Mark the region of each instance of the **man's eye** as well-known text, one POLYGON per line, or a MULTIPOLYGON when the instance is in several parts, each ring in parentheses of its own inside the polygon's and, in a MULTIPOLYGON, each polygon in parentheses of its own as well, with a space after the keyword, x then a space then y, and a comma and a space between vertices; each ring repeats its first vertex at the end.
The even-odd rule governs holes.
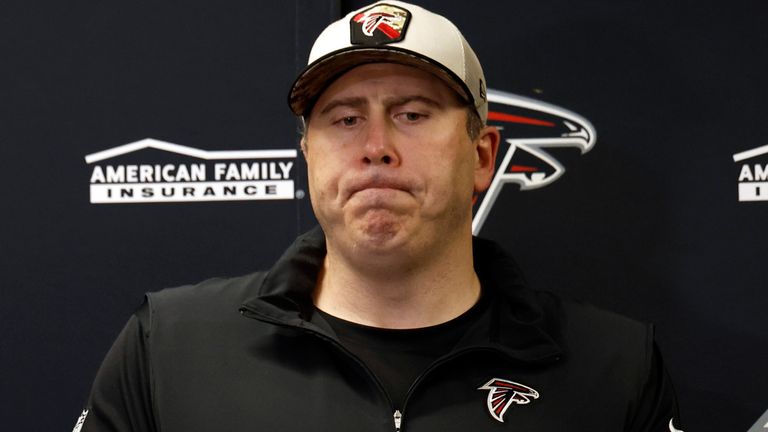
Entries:
POLYGON ((414 112, 406 112, 400 114, 401 118, 409 122, 415 122, 420 120, 427 116, 425 115, 420 113, 414 112))
POLYGON ((339 122, 345 126, 352 126, 358 123, 358 118, 353 116, 346 116, 348 117, 343 117, 339 122))

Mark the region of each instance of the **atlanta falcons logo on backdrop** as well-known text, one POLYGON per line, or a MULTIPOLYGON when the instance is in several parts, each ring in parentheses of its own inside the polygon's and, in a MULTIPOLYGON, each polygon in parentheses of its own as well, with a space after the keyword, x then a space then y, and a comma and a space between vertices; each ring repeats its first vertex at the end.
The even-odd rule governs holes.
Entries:
POLYGON ((504 422, 503 416, 511 404, 518 404, 522 405, 530 403, 532 399, 539 399, 539 393, 535 390, 527 386, 514 382, 497 378, 493 378, 485 384, 477 389, 480 390, 490 390, 487 399, 487 407, 489 412, 494 419, 500 422, 504 422))
POLYGON ((594 127, 587 119, 566 109, 537 100, 488 88, 487 94, 489 103, 488 123, 498 126, 504 140, 509 146, 497 169, 490 187, 483 197, 473 219, 472 233, 477 235, 485 221, 504 183, 517 183, 522 191, 536 189, 549 185, 561 177, 566 169, 545 148, 577 147, 582 154, 587 152, 595 145, 596 135, 594 127))

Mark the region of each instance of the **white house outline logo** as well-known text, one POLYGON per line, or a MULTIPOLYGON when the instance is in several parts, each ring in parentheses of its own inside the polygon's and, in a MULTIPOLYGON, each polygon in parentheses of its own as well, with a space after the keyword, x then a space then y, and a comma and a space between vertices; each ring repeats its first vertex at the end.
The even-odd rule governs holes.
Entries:
MULTIPOLYGON (((558 106, 534 99, 489 88, 487 94, 489 103, 522 108, 535 113, 543 113, 559 122, 568 131, 558 134, 549 134, 545 132, 539 136, 522 138, 509 137, 504 139, 509 146, 489 188, 485 194, 473 219, 472 228, 473 235, 478 235, 504 184, 515 183, 519 185, 521 191, 533 190, 547 186, 558 180, 566 171, 565 167, 545 149, 554 148, 575 147, 583 154, 591 150, 596 142, 596 130, 589 120, 574 112, 558 106), (541 171, 532 173, 510 171, 512 159, 518 149, 526 152, 551 169, 553 173, 547 174, 541 171)), ((504 115, 499 113, 489 112, 489 123, 493 123, 493 114, 504 115)), ((536 119, 525 119, 531 121, 536 119)))
POLYGON ((89 164, 147 148, 152 148, 206 160, 237 159, 257 159, 280 158, 297 158, 297 152, 295 149, 271 150, 246 150, 224 151, 207 151, 162 141, 150 138, 147 138, 142 140, 94 153, 85 156, 85 161, 89 164))
POLYGON ((294 182, 291 176, 297 154, 296 149, 208 151, 154 139, 147 138, 84 156, 86 163, 93 166, 90 183, 90 201, 95 204, 118 203, 142 203, 220 201, 294 199, 294 182), (105 165, 101 163, 110 159, 136 152, 145 149, 152 149, 197 159, 191 163, 160 163, 144 162, 132 164, 105 165))
MULTIPOLYGON (((743 162, 738 179, 738 199, 740 202, 755 201, 768 201, 768 164, 763 164, 755 163, 751 165, 743 162)), ((764 145, 753 149, 734 154, 733 157, 734 162, 742 162, 759 156, 768 154, 768 145, 764 145)))

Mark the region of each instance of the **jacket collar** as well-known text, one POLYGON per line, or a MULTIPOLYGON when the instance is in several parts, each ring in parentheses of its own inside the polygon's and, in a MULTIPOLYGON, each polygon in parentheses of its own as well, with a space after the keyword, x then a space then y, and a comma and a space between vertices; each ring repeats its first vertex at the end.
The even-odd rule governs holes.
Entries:
MULTIPOLYGON (((488 240, 473 238, 474 266, 482 285, 483 295, 490 296, 491 306, 488 310, 461 339, 456 349, 488 348, 498 350, 517 360, 527 362, 537 362, 558 357, 562 354, 561 341, 560 304, 554 297, 527 288, 517 263, 495 243, 488 240)), ((257 291, 257 295, 244 303, 241 310, 255 313, 258 318, 277 324, 303 328, 320 333, 327 337, 336 338, 331 329, 315 311, 312 299, 312 292, 326 253, 325 236, 319 226, 297 238, 267 274, 257 291)))

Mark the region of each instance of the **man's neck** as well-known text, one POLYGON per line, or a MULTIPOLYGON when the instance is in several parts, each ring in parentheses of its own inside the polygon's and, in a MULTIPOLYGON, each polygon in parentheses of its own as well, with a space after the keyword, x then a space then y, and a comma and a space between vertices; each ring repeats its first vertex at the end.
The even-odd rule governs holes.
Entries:
POLYGON ((375 327, 399 329, 427 327, 443 323, 457 317, 472 307, 478 300, 480 293, 480 284, 473 267, 471 236, 448 243, 443 243, 439 249, 432 249, 429 255, 422 260, 414 259, 391 260, 398 263, 383 271, 373 272, 369 270, 378 266, 358 261, 352 262, 334 250, 331 243, 318 279, 314 297, 315 305, 325 312, 344 320, 375 327))

